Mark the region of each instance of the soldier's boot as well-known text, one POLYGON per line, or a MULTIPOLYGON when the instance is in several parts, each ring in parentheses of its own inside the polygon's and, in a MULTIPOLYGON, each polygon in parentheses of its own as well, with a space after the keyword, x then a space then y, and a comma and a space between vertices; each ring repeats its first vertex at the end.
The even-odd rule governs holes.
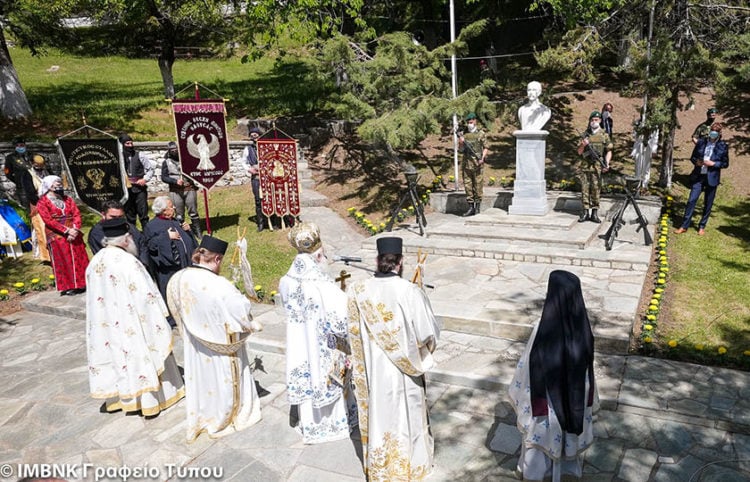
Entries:
POLYGON ((475 207, 475 203, 471 202, 469 204, 469 208, 462 216, 462 217, 466 217, 475 215, 476 213, 475 207))
POLYGON ((597 214, 598 209, 592 209, 592 212, 590 217, 590 221, 598 224, 602 222, 601 221, 597 214))
POLYGON ((588 211, 587 209, 583 209, 579 217, 578 222, 585 222, 585 221, 589 220, 589 216, 588 211))
POLYGON ((481 202, 476 202, 475 205, 475 214, 480 214, 480 212, 481 202))

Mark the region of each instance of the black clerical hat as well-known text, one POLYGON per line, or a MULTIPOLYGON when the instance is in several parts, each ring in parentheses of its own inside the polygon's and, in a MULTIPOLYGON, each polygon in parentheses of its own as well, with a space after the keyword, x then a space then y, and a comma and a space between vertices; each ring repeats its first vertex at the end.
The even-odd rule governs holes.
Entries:
POLYGON ((129 232, 129 227, 127 222, 125 218, 112 218, 114 219, 105 220, 101 222, 103 231, 106 237, 111 238, 121 236, 129 232))
POLYGON ((396 254, 401 255, 403 242, 401 238, 397 237, 383 237, 376 240, 377 250, 379 255, 388 254, 396 254))
POLYGON ((225 254, 228 247, 228 243, 217 238, 208 235, 204 235, 201 239, 200 245, 199 247, 212 252, 223 255, 225 254))

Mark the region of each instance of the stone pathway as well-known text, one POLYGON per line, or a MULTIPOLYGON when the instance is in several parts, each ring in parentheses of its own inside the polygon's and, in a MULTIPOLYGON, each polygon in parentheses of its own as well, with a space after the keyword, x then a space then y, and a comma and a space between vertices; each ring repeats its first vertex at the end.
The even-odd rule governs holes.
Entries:
MULTIPOLYGON (((47 291, 28 298, 22 311, 0 319, 0 480, 16 481, 20 470, 42 470, 47 464, 78 471, 64 478, 78 480, 123 480, 123 470, 152 470, 144 480, 203 480, 220 472, 217 480, 256 481, 364 481, 357 452, 357 433, 349 440, 307 447, 289 424, 289 409, 284 391, 284 315, 272 305, 256 305, 255 314, 266 329, 248 342, 250 358, 256 360, 254 375, 264 393, 262 400, 263 421, 247 430, 216 441, 203 436, 191 444, 184 443, 185 411, 183 402, 152 419, 99 412, 101 403, 89 397, 85 355, 84 296, 64 297, 47 291)), ((750 479, 750 373, 613 353, 597 352, 595 371, 602 406, 595 427, 597 439, 586 455, 584 480, 599 481, 737 481, 750 479)), ((505 390, 525 342, 461 332, 444 329, 436 355, 438 366, 428 374, 428 395, 436 449, 435 481, 515 481, 514 470, 520 450, 520 438, 505 390)), ((325 207, 306 208, 304 217, 320 224, 330 254, 371 255, 361 236, 325 207)), ((514 306, 526 307, 514 314, 528 325, 536 321, 543 292, 538 289, 517 290, 529 295, 522 305, 504 304, 508 293, 483 300, 467 297, 457 304, 466 308, 478 302, 486 309, 513 315, 514 306)), ((442 272, 453 284, 438 287, 429 295, 446 321, 449 307, 440 305, 433 292, 468 293, 475 289, 472 276, 462 277, 464 269, 435 257, 429 273, 442 272)), ((551 266, 536 270, 520 265, 502 264, 501 272, 543 280, 551 266)), ((594 275, 579 267, 587 283, 617 284, 606 271, 594 275)), ((621 292, 629 291, 638 280, 619 280, 621 292)), ((470 262, 474 274, 489 268, 480 260, 470 262)), ((175 356, 182 361, 181 339, 175 335, 175 356)), ((348 268, 355 277, 368 275, 365 271, 348 268)), ((609 310, 604 302, 595 309, 609 310)), ((332 272, 344 265, 335 263, 332 272)))

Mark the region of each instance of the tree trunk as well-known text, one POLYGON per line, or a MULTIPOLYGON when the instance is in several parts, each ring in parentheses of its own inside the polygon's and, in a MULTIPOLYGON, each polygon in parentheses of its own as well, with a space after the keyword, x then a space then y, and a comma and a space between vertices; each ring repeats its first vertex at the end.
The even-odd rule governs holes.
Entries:
POLYGON ((159 69, 162 77, 165 97, 167 99, 171 99, 175 96, 174 81, 172 72, 172 68, 174 61, 174 49, 172 45, 169 48, 170 55, 166 55, 165 52, 166 46, 162 44, 162 51, 159 56, 158 61, 159 69))
POLYGON ((0 25, 0 114, 3 118, 10 119, 16 119, 29 116, 32 112, 31 108, 19 80, 9 52, 2 27, 0 25))
POLYGON ((664 136, 662 144, 662 162, 660 167, 659 186, 671 189, 674 166, 673 148, 676 131, 675 126, 669 126, 667 131, 664 136))

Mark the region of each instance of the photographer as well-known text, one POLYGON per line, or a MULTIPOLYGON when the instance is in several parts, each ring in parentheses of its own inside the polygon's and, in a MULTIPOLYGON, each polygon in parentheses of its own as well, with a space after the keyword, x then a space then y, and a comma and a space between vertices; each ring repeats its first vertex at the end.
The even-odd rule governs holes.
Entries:
POLYGON ((583 159, 580 169, 580 180, 582 188, 582 203, 583 209, 580 215, 578 222, 590 221, 596 223, 601 223, 598 214, 600 199, 602 173, 608 171, 612 155, 613 145, 609 136, 601 127, 601 114, 597 111, 593 111, 589 117, 589 126, 579 144, 577 151, 583 159))
POLYGON ((463 214, 464 217, 471 216, 479 213, 483 192, 483 166, 489 151, 486 146, 486 136, 483 130, 479 129, 477 122, 477 116, 473 113, 469 113, 466 118, 467 128, 467 133, 458 132, 459 149, 463 152, 462 165, 461 163, 463 181, 469 208, 467 212, 463 214))

